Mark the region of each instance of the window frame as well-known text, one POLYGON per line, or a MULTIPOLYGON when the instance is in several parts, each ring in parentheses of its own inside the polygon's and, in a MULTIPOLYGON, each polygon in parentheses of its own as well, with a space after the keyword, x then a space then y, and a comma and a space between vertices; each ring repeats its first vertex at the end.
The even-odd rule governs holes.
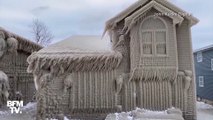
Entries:
POLYGON ((198 62, 203 62, 203 56, 201 51, 199 52, 197 52, 197 62, 200 63, 198 62))
POLYGON ((204 87, 204 76, 199 76, 198 79, 199 84, 198 82, 199 86, 200 87, 204 87))
POLYGON ((165 20, 159 17, 158 17, 149 16, 145 18, 141 23, 139 28, 140 30, 139 29, 140 34, 139 32, 140 36, 140 41, 141 55, 147 57, 151 57, 155 56, 162 57, 168 57, 169 52, 168 47, 168 28, 165 20), (142 29, 142 26, 144 22, 148 19, 150 18, 155 19, 161 20, 160 21, 164 24, 165 28, 163 29, 157 29, 159 28, 153 29, 142 29), (152 54, 144 54, 143 50, 143 46, 144 44, 142 38, 143 40, 143 33, 145 33, 146 32, 151 32, 152 36, 152 54), (165 43, 158 43, 156 39, 156 33, 158 32, 165 32, 165 43), (157 51, 157 45, 159 45, 160 44, 164 44, 166 45, 166 49, 165 47, 166 51, 165 50, 166 54, 158 54, 157 51))

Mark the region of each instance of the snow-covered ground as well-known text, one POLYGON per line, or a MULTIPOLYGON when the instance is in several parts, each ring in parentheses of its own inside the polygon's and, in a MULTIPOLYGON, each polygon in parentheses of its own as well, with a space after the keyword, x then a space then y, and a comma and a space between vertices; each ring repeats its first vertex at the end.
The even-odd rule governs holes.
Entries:
POLYGON ((36 107, 36 103, 34 102, 30 102, 22 108, 21 109, 22 113, 20 114, 11 114, 10 110, 8 109, 7 109, 0 111, 0 116, 1 120, 31 120, 35 119, 36 107))
POLYGON ((213 106, 206 104, 202 102, 197 102, 197 115, 198 113, 197 117, 198 119, 196 120, 213 120, 213 106))
MULTIPOLYGON (((27 105, 22 108, 22 114, 11 114, 9 110, 1 110, 0 113, 0 120, 34 120, 35 118, 35 114, 36 110, 35 105, 36 107, 36 103, 28 103, 27 105)), ((213 120, 213 106, 206 104, 202 102, 197 102, 197 106, 198 118, 197 120, 213 120)), ((65 119, 63 120, 68 120, 65 116, 65 119)))
POLYGON ((109 114, 106 118, 106 120, 184 120, 182 116, 182 113, 180 109, 171 108, 164 111, 152 111, 144 109, 137 108, 136 110, 133 110, 129 112, 124 112, 112 114, 109 114))

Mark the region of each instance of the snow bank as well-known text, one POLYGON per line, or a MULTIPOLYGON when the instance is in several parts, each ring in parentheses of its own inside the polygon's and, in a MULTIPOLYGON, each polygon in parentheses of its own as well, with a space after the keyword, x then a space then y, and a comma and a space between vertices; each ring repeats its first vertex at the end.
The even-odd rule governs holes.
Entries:
POLYGON ((205 103, 203 102, 197 102, 197 109, 212 109, 213 111, 213 106, 205 103))
POLYGON ((22 110, 27 110, 36 108, 36 104, 38 103, 34 102, 29 102, 29 103, 24 106, 23 106, 22 110))
MULTIPOLYGON (((63 120, 71 120, 69 119, 65 116, 63 120)), ((51 120, 60 120, 58 119, 50 119, 51 120)), ((46 119, 46 120, 50 120, 48 119, 46 119)))
POLYGON ((21 109, 22 111, 27 113, 34 117, 35 117, 36 113, 36 107, 37 103, 35 102, 29 102, 29 103, 22 107, 21 109))
POLYGON ((7 111, 0 111, 0 116, 4 115, 8 115, 11 114, 7 111))
POLYGON ((155 120, 159 119, 164 120, 164 119, 166 120, 170 119, 168 120, 184 120, 182 116, 182 112, 178 109, 172 108, 165 111, 153 111, 137 108, 135 108, 137 109, 129 112, 126 112, 110 114, 107 116, 105 120, 155 120))
POLYGON ((65 115, 64 120, 69 120, 65 115))

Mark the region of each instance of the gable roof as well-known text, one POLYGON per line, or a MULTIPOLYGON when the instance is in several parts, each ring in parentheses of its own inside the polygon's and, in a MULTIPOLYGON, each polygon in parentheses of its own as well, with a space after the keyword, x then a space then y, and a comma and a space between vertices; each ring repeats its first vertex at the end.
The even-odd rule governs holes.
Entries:
POLYGON ((183 17, 180 16, 182 15, 176 14, 174 12, 160 4, 154 1, 152 1, 142 7, 132 14, 125 19, 125 26, 124 26, 125 28, 123 29, 127 29, 127 28, 129 29, 125 32, 128 32, 135 23, 137 22, 138 18, 141 18, 141 16, 145 16, 147 12, 153 8, 159 11, 159 12, 166 13, 169 15, 167 16, 173 20, 173 23, 177 24, 181 24, 184 19, 183 17))
POLYGON ((13 33, 8 31, 1 27, 0 26, 0 31, 2 31, 5 35, 6 39, 10 37, 11 37, 15 38, 18 42, 18 50, 20 50, 24 51, 28 53, 33 53, 31 52, 37 51, 43 48, 43 47, 25 38, 13 33))
POLYGON ((123 20, 127 17, 134 13, 134 12, 150 2, 155 1, 155 2, 160 4, 161 5, 170 10, 177 13, 181 13, 181 17, 182 16, 191 21, 191 26, 196 24, 197 22, 198 24, 198 19, 194 17, 188 13, 178 7, 166 0, 138 0, 137 2, 130 6, 114 17, 110 19, 106 22, 105 31, 108 29, 115 27, 117 23, 121 22, 123 20), (186 16, 183 16, 184 15, 186 16))

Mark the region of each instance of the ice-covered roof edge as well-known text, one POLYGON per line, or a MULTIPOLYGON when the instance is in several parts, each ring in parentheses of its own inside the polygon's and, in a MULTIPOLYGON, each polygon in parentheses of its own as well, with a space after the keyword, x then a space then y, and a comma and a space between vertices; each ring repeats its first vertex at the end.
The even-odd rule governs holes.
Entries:
POLYGON ((22 50, 26 52, 31 53, 35 51, 37 51, 43 48, 42 46, 31 41, 30 40, 20 36, 14 33, 8 31, 1 27, 0 26, 0 31, 2 31, 5 35, 6 38, 12 37, 16 39, 17 39, 18 43, 18 50, 22 50))
POLYGON ((139 0, 133 4, 126 9, 124 10, 114 17, 110 19, 106 22, 104 33, 109 29, 115 27, 117 23, 118 23, 123 20, 130 15, 139 8, 145 5, 146 3, 147 5, 150 1, 154 1, 173 11, 182 15, 186 15, 184 17, 190 20, 191 22, 191 26, 192 26, 198 23, 199 21, 199 20, 190 14, 180 8, 176 6, 170 2, 166 0, 139 0))

